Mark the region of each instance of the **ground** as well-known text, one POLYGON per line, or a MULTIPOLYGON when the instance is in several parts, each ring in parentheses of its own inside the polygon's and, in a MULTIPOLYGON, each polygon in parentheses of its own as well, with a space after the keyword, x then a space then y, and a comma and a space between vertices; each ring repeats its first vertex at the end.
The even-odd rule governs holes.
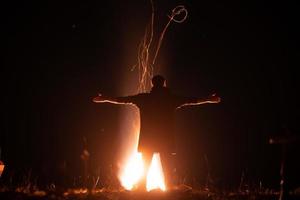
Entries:
MULTIPOLYGON (((46 200, 50 199, 55 200, 124 200, 138 200, 142 199, 151 200, 195 200, 235 200, 239 199, 244 200, 264 200, 264 199, 268 200, 279 199, 279 192, 269 191, 271 190, 259 191, 252 191, 254 192, 247 191, 241 192, 219 191, 212 191, 201 189, 194 189, 190 187, 186 186, 181 186, 174 189, 164 192, 156 190, 150 192, 117 190, 109 189, 97 189, 93 190, 81 189, 75 189, 59 190, 55 189, 47 191, 43 191, 39 190, 32 191, 17 189, 15 191, 7 189, 2 189, 0 193, 0 199, 11 200, 46 200)), ((300 194, 293 194, 289 199, 300 199, 300 194)))

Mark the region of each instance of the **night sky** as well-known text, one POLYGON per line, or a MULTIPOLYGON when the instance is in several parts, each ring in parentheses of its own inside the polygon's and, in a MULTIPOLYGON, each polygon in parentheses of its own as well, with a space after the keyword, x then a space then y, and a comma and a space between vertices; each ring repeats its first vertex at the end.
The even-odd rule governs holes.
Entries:
MULTIPOLYGON (((168 20, 167 15, 177 5, 185 5, 189 13, 187 20, 181 24, 172 23, 166 33, 157 61, 163 75, 167 78, 168 86, 176 93, 188 96, 205 96, 215 92, 223 99, 219 105, 206 105, 181 109, 176 115, 182 168, 189 176, 204 179, 207 169, 203 157, 207 156, 211 172, 217 181, 237 185, 243 171, 251 183, 256 184, 261 181, 268 186, 277 187, 279 182, 280 146, 267 144, 270 136, 287 134, 294 135, 299 134, 299 77, 296 69, 299 65, 296 48, 298 39, 298 14, 295 6, 284 2, 246 1, 207 1, 189 0, 181 1, 154 1, 156 9, 155 30, 156 39, 168 20)), ((1 68, 2 107, 1 136, 0 143, 2 151, 1 159, 12 169, 18 170, 32 168, 49 170, 66 160, 70 172, 76 173, 79 168, 79 155, 84 145, 83 137, 87 138, 87 145, 90 150, 93 166, 104 169, 113 162, 119 142, 120 106, 92 104, 91 98, 99 93, 115 96, 134 94, 134 88, 125 85, 135 81, 128 81, 134 72, 129 71, 137 61, 137 49, 151 14, 150 0, 114 1, 41 1, 37 3, 29 1, 19 3, 15 2, 2 6, 4 22, 1 26, 4 48, 4 64, 1 68)), ((299 176, 297 160, 299 149, 297 144, 290 144, 288 161, 293 181, 299 184, 299 176)))

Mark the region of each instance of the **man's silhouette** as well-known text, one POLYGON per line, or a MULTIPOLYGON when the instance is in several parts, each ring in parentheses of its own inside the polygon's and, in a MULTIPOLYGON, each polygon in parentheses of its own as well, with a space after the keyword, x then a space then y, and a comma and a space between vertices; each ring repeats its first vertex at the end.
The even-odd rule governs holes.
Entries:
MULTIPOLYGON (((206 98, 186 97, 176 95, 171 93, 171 92, 166 86, 165 78, 159 75, 157 75, 152 78, 152 90, 148 93, 141 93, 136 95, 123 97, 115 97, 97 96, 92 100, 96 103, 102 103, 107 102, 117 104, 134 104, 139 108, 141 121, 140 134, 139 138, 138 151, 142 153, 145 164, 146 172, 147 172, 154 152, 159 152, 161 156, 162 164, 167 183, 169 180, 168 175, 170 172, 169 168, 170 160, 170 155, 175 151, 174 136, 174 113, 176 109, 189 105, 196 105, 210 103, 220 103, 220 98, 214 95, 212 95, 206 98)), ((146 176, 142 182, 143 187, 145 186, 146 176)))

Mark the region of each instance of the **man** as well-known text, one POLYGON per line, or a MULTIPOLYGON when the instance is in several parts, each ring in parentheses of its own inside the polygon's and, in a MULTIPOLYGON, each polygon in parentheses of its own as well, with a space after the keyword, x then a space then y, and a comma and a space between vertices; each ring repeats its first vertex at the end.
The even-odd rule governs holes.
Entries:
MULTIPOLYGON (((205 98, 185 97, 172 94, 170 90, 166 86, 166 79, 160 75, 157 75, 152 78, 152 90, 148 93, 141 93, 136 95, 123 97, 115 97, 97 96, 92 100, 96 103, 103 103, 105 102, 117 104, 134 104, 139 108, 141 120, 140 136, 139 138, 138 151, 142 153, 145 164, 145 170, 147 173, 151 160, 152 156, 154 152, 159 152, 161 156, 162 164, 167 183, 170 181, 168 177, 170 173, 169 161, 171 154, 175 151, 174 136, 174 114, 176 109, 189 105, 196 105, 210 103, 220 103, 220 98, 214 95, 205 98)), ((146 172, 141 185, 145 188, 146 178, 146 172)))

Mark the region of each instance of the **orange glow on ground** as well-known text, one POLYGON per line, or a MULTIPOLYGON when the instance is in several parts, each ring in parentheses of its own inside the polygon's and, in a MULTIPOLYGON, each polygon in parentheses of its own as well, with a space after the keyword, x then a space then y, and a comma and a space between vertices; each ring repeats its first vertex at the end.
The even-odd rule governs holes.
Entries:
MULTIPOLYGON (((125 166, 120 178, 121 185, 127 190, 131 190, 135 188, 143 176, 144 172, 144 165, 141 153, 135 152, 130 158, 125 166)), ((154 153, 149 169, 147 173, 147 178, 146 187, 147 191, 150 191, 155 189, 159 189, 163 191, 167 190, 166 189, 164 178, 163 170, 162 167, 159 153, 154 153)))

